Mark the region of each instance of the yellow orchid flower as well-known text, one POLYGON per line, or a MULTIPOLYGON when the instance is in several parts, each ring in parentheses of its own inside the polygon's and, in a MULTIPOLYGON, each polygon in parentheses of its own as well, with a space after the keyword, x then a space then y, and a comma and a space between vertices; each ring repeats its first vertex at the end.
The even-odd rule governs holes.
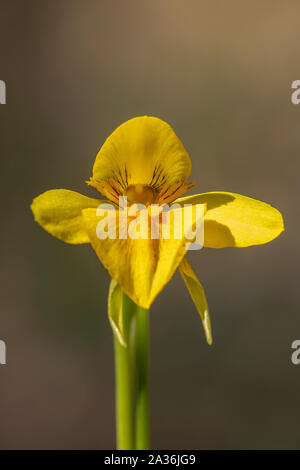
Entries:
POLYGON ((97 155, 89 185, 97 189, 106 199, 102 200, 87 197, 72 191, 60 189, 48 191, 35 198, 31 206, 35 219, 46 231, 65 242, 75 244, 90 243, 112 279, 109 298, 110 312, 109 317, 117 338, 124 347, 126 341, 122 316, 122 291, 141 309, 149 309, 154 300, 178 269, 189 291, 202 320, 208 343, 212 342, 210 323, 206 298, 202 287, 186 257, 187 246, 185 237, 165 239, 139 239, 99 238, 96 231, 99 220, 97 209, 108 202, 112 203, 118 212, 122 209, 118 205, 121 197, 126 195, 129 205, 141 203, 147 205, 179 204, 179 209, 187 204, 195 205, 204 204, 206 208, 204 219, 204 247, 216 248, 231 247, 245 247, 267 243, 277 237, 284 229, 282 216, 278 210, 263 202, 238 194, 226 192, 211 192, 182 197, 194 184, 187 183, 191 170, 191 162, 188 154, 176 134, 167 123, 155 117, 144 116, 132 119, 119 126, 107 139, 97 155))
MULTIPOLYGON (((238 194, 223 192, 210 192, 181 198, 192 185, 186 183, 191 171, 191 161, 181 142, 169 125, 158 118, 145 116, 132 119, 119 126, 108 138, 97 155, 93 170, 93 175, 88 184, 94 187, 110 201, 117 204, 119 196, 126 195, 129 201, 146 203, 169 204, 175 202, 182 204, 206 204, 204 232, 204 246, 212 248, 243 247, 267 243, 279 235, 284 229, 282 217, 279 211, 267 204, 238 194)), ((142 240, 98 239, 96 229, 99 219, 95 213, 99 205, 108 201, 89 198, 72 191, 60 189, 47 191, 33 200, 32 209, 36 221, 51 234, 65 242, 75 244, 90 243, 110 275, 136 304, 148 309, 161 290, 169 282, 177 267, 190 291, 195 290, 196 277, 186 257, 185 239, 175 240, 142 240)), ((191 294, 202 317, 207 310, 204 293, 199 296, 191 294)), ((201 284, 197 281, 198 291, 201 284)))

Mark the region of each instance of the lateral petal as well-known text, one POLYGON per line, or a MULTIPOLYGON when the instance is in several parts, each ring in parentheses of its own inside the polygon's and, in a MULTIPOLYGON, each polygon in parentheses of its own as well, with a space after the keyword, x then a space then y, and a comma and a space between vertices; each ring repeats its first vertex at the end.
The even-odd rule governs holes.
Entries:
POLYGON ((206 204, 207 208, 204 219, 204 246, 212 248, 235 247, 244 247, 266 243, 277 237, 284 229, 284 225, 282 216, 280 212, 269 204, 238 194, 226 192, 210 192, 182 198, 175 201, 181 205, 186 204, 206 204))
POLYGON ((31 207, 36 222, 44 228, 48 233, 65 242, 72 244, 76 244, 89 243, 90 241, 85 229, 81 213, 83 209, 90 208, 97 208, 103 201, 90 198, 73 191, 61 189, 47 191, 36 197, 33 201, 31 207))

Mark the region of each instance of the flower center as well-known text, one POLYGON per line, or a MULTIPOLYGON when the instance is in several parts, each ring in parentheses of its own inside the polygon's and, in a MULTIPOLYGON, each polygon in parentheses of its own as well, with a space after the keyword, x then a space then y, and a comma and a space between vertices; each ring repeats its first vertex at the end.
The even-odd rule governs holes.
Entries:
POLYGON ((156 193, 154 189, 149 185, 146 185, 139 184, 135 185, 130 185, 127 189, 125 195, 127 198, 128 202, 131 206, 131 204, 138 203, 146 205, 151 204, 155 201, 156 197, 156 193))

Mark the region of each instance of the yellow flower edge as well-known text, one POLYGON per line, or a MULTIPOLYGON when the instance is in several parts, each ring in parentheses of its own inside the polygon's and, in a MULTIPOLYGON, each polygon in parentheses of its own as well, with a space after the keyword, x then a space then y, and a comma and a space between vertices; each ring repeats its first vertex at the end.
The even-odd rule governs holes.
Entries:
POLYGON ((35 219, 47 232, 65 242, 73 244, 90 243, 111 277, 136 304, 144 308, 148 309, 165 285, 169 282, 177 268, 185 282, 202 320, 208 343, 212 342, 208 308, 203 289, 185 256, 187 248, 185 239, 155 240, 110 239, 100 240, 96 234, 96 228, 99 218, 96 213, 98 205, 109 202, 116 207, 118 196, 127 195, 134 198, 141 194, 144 201, 174 204, 206 204, 206 210, 204 220, 204 246, 212 248, 237 247, 245 247, 267 243, 277 237, 284 229, 282 214, 270 205, 252 198, 229 192, 210 192, 180 198, 192 186, 186 182, 191 170, 190 158, 176 134, 168 124, 156 117, 143 116, 131 119, 120 126, 110 135, 98 153, 93 169, 93 175, 89 183, 104 195, 108 200, 89 198, 73 191, 58 189, 47 191, 34 199, 31 207, 35 219))

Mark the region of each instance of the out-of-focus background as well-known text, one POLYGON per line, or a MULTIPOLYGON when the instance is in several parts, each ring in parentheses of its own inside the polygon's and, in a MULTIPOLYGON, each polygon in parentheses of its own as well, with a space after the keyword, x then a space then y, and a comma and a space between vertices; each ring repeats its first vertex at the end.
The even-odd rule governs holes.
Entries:
POLYGON ((244 249, 205 250, 189 253, 190 260, 204 286, 210 307, 214 337, 213 347, 206 345, 201 323, 182 281, 177 274, 154 303, 151 313, 151 395, 153 448, 196 449, 299 448, 300 392, 300 367, 291 363, 291 342, 300 338, 298 211, 300 132, 300 106, 291 104, 291 82, 300 78, 299 61, 300 32, 299 27, 300 2, 296 1, 128 0, 55 0, 51 2, 0 0, 0 79, 7 83, 7 104, 0 107, 1 205, 1 250, 0 337, 7 345, 7 365, 0 365, 0 448, 111 449, 114 445, 114 382, 112 336, 106 311, 109 277, 89 245, 71 246, 54 239, 34 223, 29 207, 33 197, 50 188, 68 188, 96 198, 96 192, 85 184, 100 146, 117 125, 136 115, 156 115, 171 124, 189 152, 193 163, 192 178, 198 182, 194 192, 224 190, 248 195, 272 204, 283 212, 287 231, 269 245, 244 249))

